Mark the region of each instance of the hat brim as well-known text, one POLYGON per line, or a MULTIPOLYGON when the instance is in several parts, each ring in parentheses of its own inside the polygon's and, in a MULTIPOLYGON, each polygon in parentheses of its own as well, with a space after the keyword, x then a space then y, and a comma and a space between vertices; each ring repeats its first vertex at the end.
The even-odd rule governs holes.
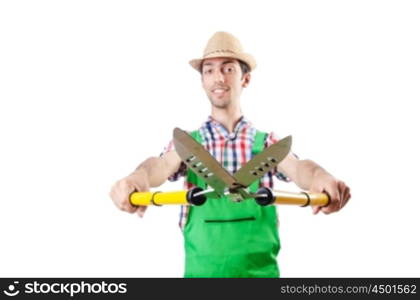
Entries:
POLYGON ((194 59, 189 61, 189 64, 196 70, 201 73, 201 67, 202 63, 205 59, 214 58, 219 58, 224 57, 237 59, 242 61, 247 64, 250 68, 250 71, 253 71, 256 67, 256 62, 252 55, 245 53, 238 53, 240 54, 230 52, 218 51, 217 53, 213 53, 202 58, 194 59))

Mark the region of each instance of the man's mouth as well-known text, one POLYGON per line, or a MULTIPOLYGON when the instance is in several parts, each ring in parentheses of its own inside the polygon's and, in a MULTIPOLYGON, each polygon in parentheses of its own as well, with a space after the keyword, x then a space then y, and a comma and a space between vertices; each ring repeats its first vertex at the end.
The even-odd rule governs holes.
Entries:
POLYGON ((216 89, 212 89, 212 93, 217 94, 222 94, 229 90, 229 88, 214 88, 216 89))

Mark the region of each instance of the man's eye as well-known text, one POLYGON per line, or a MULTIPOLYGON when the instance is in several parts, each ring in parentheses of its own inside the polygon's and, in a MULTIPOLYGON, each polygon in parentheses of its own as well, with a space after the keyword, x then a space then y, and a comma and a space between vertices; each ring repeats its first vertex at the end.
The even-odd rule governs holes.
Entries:
POLYGON ((203 72, 206 74, 211 74, 212 70, 210 69, 206 70, 203 72))

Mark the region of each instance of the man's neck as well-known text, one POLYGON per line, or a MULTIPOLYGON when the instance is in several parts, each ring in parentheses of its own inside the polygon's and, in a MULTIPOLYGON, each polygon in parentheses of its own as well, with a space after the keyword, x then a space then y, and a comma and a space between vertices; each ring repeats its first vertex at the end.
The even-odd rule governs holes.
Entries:
POLYGON ((242 115, 242 112, 239 106, 234 107, 232 106, 222 109, 212 106, 211 111, 211 116, 212 118, 220 123, 231 133, 233 132, 236 125, 242 115))

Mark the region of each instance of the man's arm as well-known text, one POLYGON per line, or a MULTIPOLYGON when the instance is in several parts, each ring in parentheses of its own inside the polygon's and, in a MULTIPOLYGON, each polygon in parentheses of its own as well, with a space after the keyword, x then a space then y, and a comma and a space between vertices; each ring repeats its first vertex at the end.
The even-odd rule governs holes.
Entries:
POLYGON ((137 214, 142 218, 148 206, 140 206, 136 207, 132 205, 129 200, 130 194, 135 191, 140 192, 148 192, 150 187, 156 187, 162 185, 166 180, 170 176, 176 172, 182 163, 181 159, 175 151, 171 151, 164 154, 160 157, 150 157, 140 164, 131 174, 115 183, 111 189, 110 196, 117 207, 124 211, 131 213, 137 212, 137 214))
POLYGON ((351 196, 349 187, 342 181, 337 179, 316 163, 310 160, 298 160, 293 154, 289 153, 287 157, 277 166, 277 170, 283 173, 287 176, 302 189, 317 193, 320 192, 325 192, 329 194, 331 202, 325 207, 314 207, 313 210, 315 214, 321 210, 326 214, 338 211, 347 203, 351 196))
POLYGON ((150 157, 140 164, 132 174, 133 175, 144 173, 147 177, 150 187, 156 187, 162 185, 167 179, 169 177, 177 171, 181 165, 182 161, 178 154, 174 151, 164 153, 161 157, 150 157))

